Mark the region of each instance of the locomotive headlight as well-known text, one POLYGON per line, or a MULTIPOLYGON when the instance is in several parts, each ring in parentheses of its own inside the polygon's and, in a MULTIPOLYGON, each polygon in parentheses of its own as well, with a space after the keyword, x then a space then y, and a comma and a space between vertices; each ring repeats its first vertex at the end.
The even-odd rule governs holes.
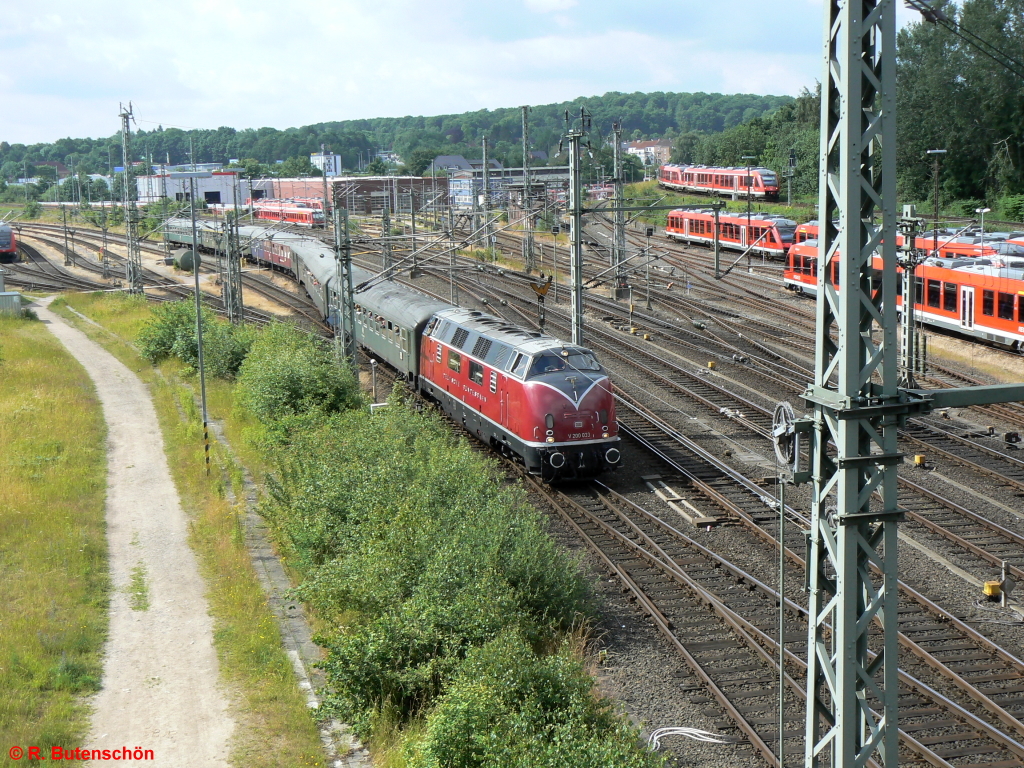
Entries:
POLYGON ((603 438, 607 438, 609 437, 609 433, 607 432, 603 432, 602 435, 603 438))
POLYGON ((553 443, 554 441, 554 437, 550 436, 549 435, 546 439, 546 442, 549 443, 553 443))

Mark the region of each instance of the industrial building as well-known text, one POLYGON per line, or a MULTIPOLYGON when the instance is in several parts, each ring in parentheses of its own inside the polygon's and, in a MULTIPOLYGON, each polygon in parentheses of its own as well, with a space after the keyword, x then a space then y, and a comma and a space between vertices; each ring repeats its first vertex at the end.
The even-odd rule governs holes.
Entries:
MULTIPOLYGON (((232 204, 234 200, 232 193, 236 190, 238 204, 243 204, 251 196, 249 180, 240 176, 237 171, 213 171, 209 177, 194 178, 197 198, 209 204, 232 204)), ((139 203, 153 203, 165 198, 175 201, 186 201, 190 199, 190 178, 173 178, 169 171, 155 174, 136 177, 136 183, 139 203)))

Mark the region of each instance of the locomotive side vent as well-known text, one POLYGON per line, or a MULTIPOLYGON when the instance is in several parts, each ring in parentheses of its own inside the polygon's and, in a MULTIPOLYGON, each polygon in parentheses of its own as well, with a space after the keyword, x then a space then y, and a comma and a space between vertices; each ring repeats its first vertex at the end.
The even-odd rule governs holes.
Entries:
POLYGON ((451 344, 458 349, 462 349, 464 344, 468 338, 469 332, 463 328, 458 328, 453 336, 451 344))
POLYGON ((489 351, 492 345, 492 340, 482 336, 477 339, 472 352, 473 356, 481 359, 485 357, 489 351))

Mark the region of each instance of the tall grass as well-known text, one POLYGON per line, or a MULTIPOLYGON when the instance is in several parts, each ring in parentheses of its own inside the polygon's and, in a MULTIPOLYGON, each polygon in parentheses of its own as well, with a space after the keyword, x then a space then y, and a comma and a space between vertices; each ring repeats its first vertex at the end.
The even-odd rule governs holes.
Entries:
POLYGON ((107 630, 107 555, 104 520, 106 466, 105 429, 100 407, 86 373, 40 322, 0 317, 0 458, 0 576, 3 598, 0 609, 0 750, 4 760, 13 745, 42 747, 45 754, 51 744, 69 747, 82 743, 87 726, 87 712, 80 695, 98 689, 101 675, 101 653, 107 630))

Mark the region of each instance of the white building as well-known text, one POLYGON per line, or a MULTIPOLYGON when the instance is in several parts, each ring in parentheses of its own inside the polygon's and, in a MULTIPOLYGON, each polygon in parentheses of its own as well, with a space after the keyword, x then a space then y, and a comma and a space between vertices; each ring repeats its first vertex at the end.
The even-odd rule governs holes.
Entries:
POLYGON ((310 158, 311 164, 322 172, 328 177, 340 176, 342 172, 341 156, 333 153, 311 153, 310 158))
MULTIPOLYGON (((210 176, 194 179, 197 198, 211 204, 232 204, 234 200, 232 193, 236 189, 237 201, 242 206, 250 195, 250 181, 239 176, 237 172, 229 171, 214 171, 210 176)), ((186 201, 190 199, 190 178, 172 178, 170 172, 136 177, 138 197, 140 203, 158 202, 162 198, 167 198, 173 201, 186 201)))

